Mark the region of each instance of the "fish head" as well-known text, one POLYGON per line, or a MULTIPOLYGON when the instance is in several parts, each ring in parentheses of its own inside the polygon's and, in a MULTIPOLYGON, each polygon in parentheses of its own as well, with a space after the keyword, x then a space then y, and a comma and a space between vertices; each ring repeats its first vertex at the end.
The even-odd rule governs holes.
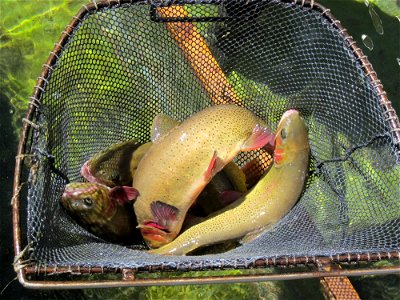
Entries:
POLYGON ((100 223, 112 217, 116 211, 116 206, 110 194, 110 188, 101 184, 95 183, 81 183, 76 182, 67 184, 60 201, 63 207, 67 210, 69 214, 86 224, 91 224, 100 223))
POLYGON ((303 119, 298 111, 294 109, 290 109, 284 113, 279 123, 275 136, 274 161, 275 166, 278 167, 281 165, 290 163, 295 157, 294 153, 305 150, 309 150, 308 133, 308 129, 303 119))
POLYGON ((182 226, 177 226, 180 222, 179 213, 179 209, 173 206, 161 201, 152 201, 150 207, 150 213, 147 217, 142 220, 138 220, 139 224, 138 227, 140 230, 143 238, 149 247, 153 248, 157 248, 174 240, 178 233, 177 228, 180 228, 182 226))

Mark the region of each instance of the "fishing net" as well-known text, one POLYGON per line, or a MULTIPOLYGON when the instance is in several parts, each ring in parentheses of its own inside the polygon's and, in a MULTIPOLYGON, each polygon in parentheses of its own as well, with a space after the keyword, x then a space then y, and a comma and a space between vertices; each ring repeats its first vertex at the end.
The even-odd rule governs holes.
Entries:
MULTIPOLYGON (((31 140, 27 152, 35 159, 29 173, 27 235, 31 248, 30 259, 37 265, 72 265, 149 270, 153 267, 164 269, 196 269, 247 266, 258 259, 286 258, 391 252, 399 250, 400 232, 400 185, 399 122, 368 61, 338 22, 322 7, 312 2, 298 4, 291 1, 201 1, 127 2, 122 1, 101 2, 87 7, 73 20, 58 43, 41 76, 31 109, 31 140), (80 168, 89 158, 113 144, 133 139, 141 143, 150 141, 150 126, 154 117, 161 112, 181 121, 203 108, 224 103, 233 103, 244 106, 266 121, 273 130, 286 109, 295 108, 301 112, 308 126, 311 150, 311 164, 305 190, 295 207, 274 226, 253 241, 223 253, 192 256, 159 256, 104 241, 77 224, 61 206, 59 202, 67 181, 81 181, 80 168)), ((259 154, 242 152, 234 161, 241 167, 259 154)))

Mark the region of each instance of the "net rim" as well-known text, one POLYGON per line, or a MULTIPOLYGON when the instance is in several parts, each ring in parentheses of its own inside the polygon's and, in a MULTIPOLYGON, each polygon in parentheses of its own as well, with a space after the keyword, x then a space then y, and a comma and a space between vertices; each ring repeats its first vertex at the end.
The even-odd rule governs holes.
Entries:
MULTIPOLYGON (((26 150, 29 138, 33 134, 40 129, 33 121, 40 105, 40 100, 44 92, 53 68, 56 64, 64 47, 68 42, 74 31, 84 20, 87 16, 103 8, 117 7, 121 5, 139 3, 144 1, 122 0, 104 0, 97 2, 92 2, 83 6, 66 27, 50 54, 37 80, 26 115, 23 120, 22 129, 17 152, 13 184, 12 206, 14 249, 16 262, 22 264, 23 255, 20 222, 21 221, 20 208, 21 198, 20 193, 23 186, 21 181, 24 159, 27 154, 26 150)), ((356 60, 360 62, 365 75, 370 78, 371 82, 379 97, 381 106, 390 129, 397 152, 398 161, 400 158, 400 123, 395 111, 377 75, 368 59, 347 31, 328 9, 313 0, 264 0, 268 2, 284 3, 303 8, 317 11, 333 25, 354 55, 356 60)), ((223 266, 227 268, 243 268, 264 267, 272 265, 280 265, 315 264, 317 260, 316 256, 292 257, 263 258, 256 264, 246 264, 242 267, 235 264, 223 266)), ((384 252, 364 253, 360 254, 348 253, 327 257, 331 262, 338 263, 372 261, 371 257, 376 257, 380 259, 400 259, 400 252, 384 252)), ((148 4, 155 5, 193 4, 190 0, 154 1, 148 0, 148 4)), ((41 270, 39 266, 27 265, 17 270, 19 280, 23 281, 25 274, 29 274, 33 270, 41 270)), ((159 271, 163 268, 162 264, 157 266, 147 266, 144 271, 159 271)), ((222 0, 201 0, 197 3, 213 4, 222 2, 222 0)), ((218 269, 214 266, 205 268, 205 270, 218 269)), ((174 271, 180 271, 178 266, 174 271)), ((97 267, 89 267, 93 270, 97 267)))

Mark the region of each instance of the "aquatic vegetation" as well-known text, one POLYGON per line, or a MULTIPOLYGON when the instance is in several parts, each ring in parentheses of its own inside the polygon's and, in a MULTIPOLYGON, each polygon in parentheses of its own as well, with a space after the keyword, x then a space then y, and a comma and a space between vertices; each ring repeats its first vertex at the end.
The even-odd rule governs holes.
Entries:
MULTIPOLYGON (((12 161, 10 151, 10 140, 11 134, 7 130, 13 130, 19 134, 22 116, 25 112, 37 78, 45 61, 62 31, 82 4, 87 4, 90 0, 35 0, 27 1, 10 0, 1 2, 0 35, 0 51, 1 101, 2 131, 1 166, 6 165, 8 170, 12 170, 12 161)), ((362 48, 360 37, 364 34, 370 35, 376 43, 373 51, 367 54, 383 83, 395 107, 400 107, 396 102, 398 98, 399 84, 394 78, 398 78, 399 65, 395 62, 399 52, 399 43, 393 43, 393 39, 398 37, 398 20, 394 16, 400 15, 399 7, 395 0, 370 0, 375 6, 374 11, 379 15, 384 27, 384 35, 380 36, 374 27, 368 10, 363 4, 364 0, 344 1, 348 9, 343 10, 343 1, 331 0, 319 0, 326 6, 332 8, 333 14, 337 16, 362 48), (359 12, 363 15, 362 19, 354 18, 359 12)), ((261 297, 254 294, 254 285, 265 298, 273 297, 274 293, 268 288, 260 288, 261 283, 229 286, 163 287, 139 288, 130 290, 126 289, 114 290, 115 289, 103 290, 100 292, 117 298, 118 292, 124 293, 134 298, 142 292, 144 299, 152 297, 162 298, 163 293, 182 298, 189 293, 195 297, 201 293, 205 295, 223 295, 227 297, 232 293, 244 299, 247 292, 247 299, 261 297)), ((265 93, 256 91, 264 87, 246 80, 241 74, 232 72, 230 78, 238 91, 246 98, 257 100, 257 96, 265 93)), ((169 79, 172 74, 167 72, 161 80, 150 69, 140 68, 134 72, 140 72, 143 80, 141 89, 156 82, 169 79)), ((357 188, 362 189, 364 185, 381 184, 392 175, 378 171, 371 181, 362 184, 357 188)), ((99 94, 105 91, 110 93, 121 87, 108 83, 102 83, 95 92, 99 94)), ((366 214, 362 219, 355 213, 351 218, 355 225, 364 223, 366 214)), ((98 54, 87 49, 87 60, 93 60, 97 58, 98 54)), ((77 110, 74 116, 77 120, 87 119, 87 115, 77 110)), ((157 97, 163 97, 162 93, 158 91, 148 105, 157 105, 157 97)), ((350 183, 353 176, 360 176, 358 172, 353 170, 346 179, 346 185, 350 183)), ((271 91, 271 100, 276 101, 286 101, 285 97, 275 96, 271 91)), ((113 58, 102 57, 98 64, 109 64, 113 58)), ((269 283, 264 285, 276 289, 281 283, 269 283)), ((373 280, 384 283, 378 276, 368 281, 368 286, 373 280)), ((386 283, 393 287, 398 286, 398 280, 386 283)), ((121 65, 122 72, 127 72, 129 60, 126 65, 121 65)), ((81 140, 76 136, 72 135, 75 143, 79 144, 81 140)), ((105 34, 113 34, 106 28, 101 28, 105 34)), ((328 203, 324 201, 325 209, 330 209, 328 203)), ((133 38, 140 39, 144 36, 137 35, 133 38)), ((104 74, 98 77, 104 82, 104 74)), ((359 156, 358 163, 362 162, 363 158, 359 156)), ((398 174, 398 170, 394 170, 393 175, 398 174)), ((75 128, 71 128, 72 132, 77 132, 75 128)), ((349 198, 352 192, 347 190, 349 198)), ((291 286, 296 285, 295 281, 291 286)), ((122 88, 127 85, 122 84, 122 88)))
POLYGON ((77 12, 84 1, 79 0, 49 1, 33 0, 31 1, 4 1, 1 3, 2 17, 0 21, 0 74, 3 80, 0 84, 1 89, 10 101, 13 111, 14 116, 13 121, 15 129, 20 127, 20 120, 27 108, 27 104, 32 93, 36 80, 40 73, 41 69, 54 45, 63 30, 73 15, 77 12))
POLYGON ((372 4, 380 9, 381 11, 390 16, 395 16, 400 14, 400 7, 398 3, 398 1, 394 0, 352 0, 356 2, 363 3, 368 6, 372 4))
MULTIPOLYGON (((87 289, 82 291, 86 299, 97 299, 100 297, 106 299, 139 299, 143 300, 162 299, 229 299, 229 298, 242 300, 251 299, 269 300, 286 299, 290 300, 298 299, 300 293, 306 299, 323 299, 318 279, 306 279, 308 280, 288 281, 276 281, 252 283, 223 284, 203 285, 173 286, 134 287, 128 288, 104 289, 87 289)), ((226 271, 185 272, 154 274, 145 274, 146 278, 173 277, 181 278, 186 277, 225 275, 237 275, 259 273, 259 271, 253 270, 246 271, 238 270, 225 270, 226 271)), ((263 273, 282 273, 286 271, 275 269, 267 269, 263 273)), ((119 275, 107 275, 107 279, 119 279, 119 275)), ((90 280, 100 279, 97 275, 93 275, 86 278, 90 280)), ((104 275, 100 278, 104 279, 104 275)))

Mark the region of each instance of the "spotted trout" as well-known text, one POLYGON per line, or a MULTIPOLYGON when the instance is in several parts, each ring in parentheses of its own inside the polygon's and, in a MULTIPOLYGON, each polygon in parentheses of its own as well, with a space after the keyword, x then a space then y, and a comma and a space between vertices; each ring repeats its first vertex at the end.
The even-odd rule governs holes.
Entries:
POLYGON ((172 241, 179 233, 187 212, 208 182, 231 161, 241 151, 257 149, 273 142, 274 136, 261 119, 245 108, 232 105, 217 105, 205 109, 195 114, 170 130, 167 134, 153 143, 139 164, 133 178, 133 188, 139 191, 139 195, 134 204, 134 209, 142 235, 148 245, 152 248, 157 248, 172 241))
POLYGON ((125 244, 132 244, 135 240, 140 239, 140 234, 136 229, 136 222, 135 217, 132 211, 132 206, 131 202, 137 195, 133 189, 128 187, 118 187, 110 188, 104 185, 96 183, 81 183, 75 182, 67 185, 60 201, 62 205, 73 218, 83 227, 94 234, 110 242, 125 244))
POLYGON ((185 231, 170 243, 160 248, 151 250, 150 253, 168 255, 184 255, 200 247, 221 242, 258 234, 262 231, 270 227, 282 218, 296 203, 303 189, 308 168, 310 151, 307 128, 297 110, 288 110, 282 117, 275 136, 274 161, 271 168, 247 194, 221 211, 213 214, 203 222, 197 224, 185 231))

